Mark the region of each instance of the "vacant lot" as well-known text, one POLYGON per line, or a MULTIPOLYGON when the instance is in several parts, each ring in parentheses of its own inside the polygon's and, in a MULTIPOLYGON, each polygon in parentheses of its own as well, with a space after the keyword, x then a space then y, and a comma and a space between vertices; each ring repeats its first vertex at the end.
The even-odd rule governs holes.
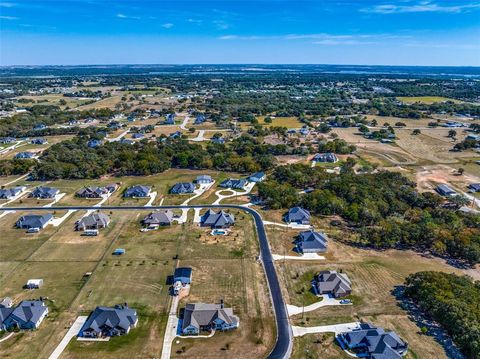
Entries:
POLYGON ((441 103, 449 101, 456 103, 462 103, 462 101, 454 99, 444 97, 436 96, 419 96, 417 97, 397 97, 398 100, 403 102, 407 104, 420 103, 426 104, 441 103))

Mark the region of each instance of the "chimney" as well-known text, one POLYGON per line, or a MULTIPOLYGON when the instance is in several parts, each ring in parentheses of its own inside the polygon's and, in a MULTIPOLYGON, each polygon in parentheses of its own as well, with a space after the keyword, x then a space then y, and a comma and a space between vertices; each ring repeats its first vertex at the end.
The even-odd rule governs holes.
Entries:
POLYGON ((223 309, 224 307, 224 301, 222 298, 220 301, 220 308, 223 309))

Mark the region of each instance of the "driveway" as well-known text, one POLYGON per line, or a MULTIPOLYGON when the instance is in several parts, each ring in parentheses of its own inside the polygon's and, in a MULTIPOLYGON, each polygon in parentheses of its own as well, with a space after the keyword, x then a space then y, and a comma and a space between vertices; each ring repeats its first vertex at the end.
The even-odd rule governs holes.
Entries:
POLYGON ((170 359, 172 343, 177 333, 178 317, 176 316, 179 300, 179 296, 172 297, 172 301, 167 322, 166 330, 165 332, 162 350, 161 359, 170 359))
POLYGON ((352 322, 350 323, 345 323, 330 325, 311 327, 304 327, 292 326, 293 333, 294 337, 302 336, 306 334, 321 333, 333 332, 336 336, 337 334, 349 331, 360 327, 360 322, 352 322))
POLYGON ((300 307, 287 304, 287 309, 289 316, 296 315, 301 313, 313 311, 322 307, 328 306, 345 305, 352 305, 352 303, 348 304, 342 304, 339 302, 341 301, 327 295, 322 295, 322 300, 320 301, 304 307, 300 307))
POLYGON ((300 256, 294 256, 284 255, 272 254, 273 261, 274 260, 301 260, 305 261, 306 260, 314 260, 312 261, 319 260, 325 260, 325 256, 321 256, 316 253, 306 253, 300 256))
POLYGON ((76 336, 86 321, 88 317, 89 316, 79 316, 75 321, 66 334, 60 343, 49 357, 49 359, 55 359, 59 358, 62 353, 72 338, 76 336))

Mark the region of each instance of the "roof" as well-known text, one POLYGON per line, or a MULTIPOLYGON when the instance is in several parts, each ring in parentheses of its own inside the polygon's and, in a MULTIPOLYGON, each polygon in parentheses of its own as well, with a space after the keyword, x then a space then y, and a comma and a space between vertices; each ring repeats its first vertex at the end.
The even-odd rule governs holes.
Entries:
POLYGON ((98 197, 99 197, 107 192, 106 188, 105 187, 89 186, 88 187, 84 187, 77 191, 77 196, 86 196, 92 194, 97 196, 98 197))
POLYGON ((212 182, 212 177, 208 175, 201 175, 197 176, 197 177, 195 181, 198 182, 205 181, 212 182))
POLYGON ((22 216, 18 219, 17 224, 18 227, 37 228, 41 228, 53 218, 53 215, 49 213, 40 215, 34 214, 29 214, 22 216))
POLYGON ((213 322, 216 319, 220 319, 228 324, 235 324, 239 322, 238 317, 233 314, 233 308, 223 308, 223 305, 217 304, 193 303, 195 304, 186 304, 182 326, 182 329, 184 329, 191 325, 199 329, 202 326, 206 326, 213 322))
POLYGON ((169 210, 152 212, 145 217, 142 221, 143 223, 148 225, 153 224, 158 224, 171 223, 173 219, 174 215, 172 210, 168 209, 169 210))
POLYGON ((309 220, 310 218, 310 214, 308 210, 302 208, 297 206, 297 207, 290 208, 287 215, 286 216, 286 221, 289 222, 294 222, 298 221, 309 220))
POLYGON ((151 187, 142 185, 137 185, 130 187, 125 191, 124 196, 125 197, 140 196, 144 196, 144 197, 148 196, 151 190, 151 187))
POLYGON ((229 179, 222 181, 220 184, 221 187, 232 188, 239 189, 243 189, 247 183, 247 180, 243 179, 229 179))
POLYGON ((316 232, 312 230, 306 231, 300 233, 297 239, 296 243, 300 245, 303 250, 311 249, 309 250, 317 249, 318 251, 322 251, 326 250, 328 244, 327 241, 327 237, 324 233, 316 232))
POLYGON ((14 308, 9 317, 9 319, 16 321, 27 322, 31 322, 36 323, 44 314, 48 309, 44 302, 39 300, 26 300, 21 302, 18 306, 14 308))
POLYGON ((446 184, 439 184, 437 187, 437 191, 438 191, 443 194, 454 194, 456 193, 451 187, 446 184))
POLYGON ((0 198, 3 199, 8 199, 14 197, 20 193, 26 188, 22 186, 17 186, 19 187, 9 188, 4 188, 0 189, 0 198))
POLYGON ((41 198, 53 198, 59 191, 58 189, 51 187, 46 187, 41 186, 37 187, 31 192, 30 197, 41 198))
POLYGON ((407 349, 408 345, 393 331, 386 331, 382 328, 376 327, 369 323, 362 323, 359 328, 343 334, 343 338, 350 347, 365 346, 372 359, 400 359, 407 349))
POLYGON ((80 332, 87 330, 92 330, 96 332, 102 332, 103 327, 112 328, 120 328, 126 331, 138 321, 136 310, 124 305, 117 305, 114 307, 108 307, 98 306, 88 317, 80 332))
POLYGON ((195 185, 194 184, 190 182, 191 183, 177 183, 172 187, 171 192, 172 193, 176 194, 189 193, 193 193, 195 189, 195 185))
POLYGON ((468 185, 469 188, 475 190, 475 191, 479 191, 480 189, 480 183, 472 183, 468 185))
POLYGON ((253 179, 254 180, 259 180, 265 177, 265 173, 261 171, 262 172, 257 172, 248 177, 249 180, 253 179))
POLYGON ((337 295, 345 295, 351 291, 351 282, 347 275, 333 270, 327 270, 319 272, 316 278, 316 284, 319 291, 323 293, 328 292, 337 295))
POLYGON ((184 277, 191 278, 192 272, 192 268, 186 267, 178 267, 177 269, 176 267, 174 274, 174 278, 180 277, 184 277))
POLYGON ((99 212, 94 212, 89 215, 84 217, 79 220, 78 220, 76 224, 77 228, 98 227, 105 227, 110 223, 110 219, 106 214, 99 212))
POLYGON ((215 227, 221 227, 228 226, 234 224, 235 220, 233 215, 225 212, 222 209, 221 211, 217 213, 214 211, 210 209, 201 217, 201 222, 203 225, 215 227))

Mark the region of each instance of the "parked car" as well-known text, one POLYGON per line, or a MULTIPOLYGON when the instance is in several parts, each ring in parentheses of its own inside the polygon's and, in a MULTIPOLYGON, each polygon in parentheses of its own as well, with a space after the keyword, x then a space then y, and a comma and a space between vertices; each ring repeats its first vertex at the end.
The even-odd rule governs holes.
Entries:
POLYGON ((353 302, 349 299, 342 299, 341 301, 340 299, 340 304, 344 304, 343 305, 347 304, 351 304, 353 302))

